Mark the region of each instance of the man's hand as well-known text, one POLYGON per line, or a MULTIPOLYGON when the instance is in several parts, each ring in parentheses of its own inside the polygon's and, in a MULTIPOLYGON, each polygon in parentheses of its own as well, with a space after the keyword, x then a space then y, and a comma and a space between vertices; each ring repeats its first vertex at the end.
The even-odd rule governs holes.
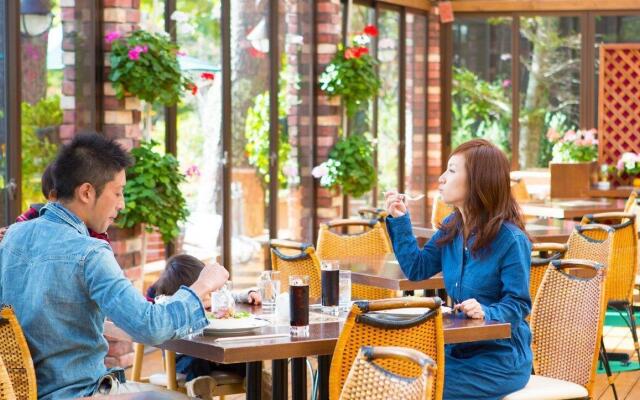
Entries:
POLYGON ((229 275, 228 271, 224 267, 217 263, 205 265, 198 278, 191 287, 191 288, 198 296, 201 300, 204 300, 205 296, 222 287, 228 279, 229 275))

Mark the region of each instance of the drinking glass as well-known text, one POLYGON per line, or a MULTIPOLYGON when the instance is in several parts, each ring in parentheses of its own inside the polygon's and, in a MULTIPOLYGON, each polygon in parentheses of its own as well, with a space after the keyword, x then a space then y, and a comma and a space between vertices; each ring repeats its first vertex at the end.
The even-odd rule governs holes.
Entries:
POLYGON ((262 299, 262 307, 265 309, 273 309, 275 306, 276 297, 280 294, 281 284, 279 271, 265 271, 261 273, 258 282, 258 287, 260 295, 262 299))
POLYGON ((350 309, 351 303, 351 270, 339 270, 339 306, 340 310, 347 311, 350 309))
POLYGON ((307 336, 309 333, 309 275, 291 275, 289 278, 289 288, 290 326, 290 332, 292 336, 307 336))
POLYGON ((325 260, 321 262, 321 278, 322 300, 322 308, 324 312, 336 315, 339 313, 338 304, 339 306, 339 262, 332 260, 325 260))

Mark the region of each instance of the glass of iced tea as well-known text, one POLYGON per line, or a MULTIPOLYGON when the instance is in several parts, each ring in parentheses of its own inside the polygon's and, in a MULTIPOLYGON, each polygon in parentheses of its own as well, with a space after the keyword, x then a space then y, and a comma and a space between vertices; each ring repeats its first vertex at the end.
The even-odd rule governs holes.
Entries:
POLYGON ((289 275, 289 288, 290 326, 290 333, 294 336, 306 336, 309 332, 309 275, 289 275))
POLYGON ((330 260, 321 261, 321 278, 322 300, 322 306, 323 312, 336 315, 339 313, 339 276, 340 270, 338 261, 330 260))

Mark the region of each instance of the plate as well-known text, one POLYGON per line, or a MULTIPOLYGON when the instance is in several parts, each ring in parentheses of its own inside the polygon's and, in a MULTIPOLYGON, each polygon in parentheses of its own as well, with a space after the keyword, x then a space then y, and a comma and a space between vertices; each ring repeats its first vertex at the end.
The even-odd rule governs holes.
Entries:
POLYGON ((228 319, 218 319, 210 320, 208 326, 204 328, 204 333, 211 334, 227 334, 246 333, 270 325, 269 321, 262 319, 248 317, 250 318, 236 319, 232 318, 228 319))

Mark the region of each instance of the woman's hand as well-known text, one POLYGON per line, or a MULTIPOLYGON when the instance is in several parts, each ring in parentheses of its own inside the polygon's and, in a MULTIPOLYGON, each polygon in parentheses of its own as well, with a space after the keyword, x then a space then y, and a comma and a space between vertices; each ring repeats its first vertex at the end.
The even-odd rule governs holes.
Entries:
POLYGON ((250 291, 248 294, 248 301, 246 301, 250 304, 256 305, 260 305, 261 303, 261 298, 260 293, 259 293, 255 291, 250 291))
POLYGON ((400 217, 406 214, 407 212, 406 204, 404 202, 404 195, 398 194, 396 190, 392 190, 385 193, 385 206, 387 210, 388 214, 395 218, 400 217))
POLYGON ((475 319, 484 319, 484 312, 481 305, 478 301, 473 298, 464 301, 454 306, 454 310, 462 311, 467 317, 475 319))

